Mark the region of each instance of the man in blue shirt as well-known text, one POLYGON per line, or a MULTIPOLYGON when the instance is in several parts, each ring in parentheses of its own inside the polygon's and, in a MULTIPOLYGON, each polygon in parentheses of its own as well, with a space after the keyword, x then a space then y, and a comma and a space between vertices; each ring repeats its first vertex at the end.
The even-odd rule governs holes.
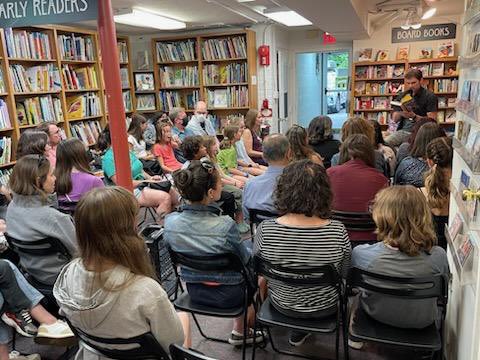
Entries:
POLYGON ((265 139, 263 143, 263 157, 269 166, 265 173, 246 182, 243 192, 243 210, 245 221, 250 217, 248 213, 249 209, 263 210, 275 213, 276 211, 274 206, 273 193, 276 187, 278 176, 282 174, 284 168, 290 162, 291 152, 289 142, 285 135, 277 134, 273 134, 265 139))
POLYGON ((188 118, 184 108, 176 107, 169 111, 169 118, 173 124, 172 131, 172 135, 177 138, 177 143, 179 139, 179 146, 185 138, 185 128, 188 123, 188 118))

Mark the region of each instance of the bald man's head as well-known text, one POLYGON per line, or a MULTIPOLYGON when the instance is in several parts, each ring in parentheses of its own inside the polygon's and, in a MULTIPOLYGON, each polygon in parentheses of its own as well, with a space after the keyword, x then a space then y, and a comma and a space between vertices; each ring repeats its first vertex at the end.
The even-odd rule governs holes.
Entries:
POLYGON ((202 114, 206 115, 207 113, 207 104, 203 101, 198 101, 195 106, 195 114, 202 114))

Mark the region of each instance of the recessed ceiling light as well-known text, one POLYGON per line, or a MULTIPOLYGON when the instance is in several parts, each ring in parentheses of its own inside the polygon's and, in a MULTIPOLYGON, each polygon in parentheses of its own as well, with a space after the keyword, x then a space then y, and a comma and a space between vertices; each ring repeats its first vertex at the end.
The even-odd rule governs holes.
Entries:
POLYGON ((422 20, 425 20, 430 18, 435 14, 437 9, 434 7, 430 7, 429 9, 424 12, 422 16, 422 20))
POLYGON ((240 3, 253 2, 257 0, 237 0, 238 3, 240 3))
POLYGON ((134 26, 141 27, 147 27, 154 28, 162 30, 174 30, 186 28, 186 24, 184 22, 170 18, 164 16, 148 10, 137 8, 133 8, 114 16, 114 21, 118 23, 134 26))
POLYGON ((267 9, 263 11, 263 15, 268 17, 275 21, 290 27, 312 25, 312 22, 302 16, 296 12, 285 8, 275 9, 269 10, 267 9))

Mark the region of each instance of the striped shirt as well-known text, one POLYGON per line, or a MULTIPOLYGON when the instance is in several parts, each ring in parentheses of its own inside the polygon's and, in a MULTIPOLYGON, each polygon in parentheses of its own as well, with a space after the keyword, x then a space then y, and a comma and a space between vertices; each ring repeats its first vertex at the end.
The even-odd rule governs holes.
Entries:
MULTIPOLYGON (((351 247, 347 231, 340 221, 333 220, 327 225, 319 227, 297 227, 279 224, 275 219, 263 221, 257 230, 254 246, 254 252, 274 265, 281 265, 286 267, 307 269, 311 267, 333 264, 339 273, 346 276, 350 263, 351 247)), ((328 309, 336 305, 337 301, 337 296, 334 286, 293 286, 268 278, 269 295, 272 302, 281 309, 305 313, 311 313, 328 309)))

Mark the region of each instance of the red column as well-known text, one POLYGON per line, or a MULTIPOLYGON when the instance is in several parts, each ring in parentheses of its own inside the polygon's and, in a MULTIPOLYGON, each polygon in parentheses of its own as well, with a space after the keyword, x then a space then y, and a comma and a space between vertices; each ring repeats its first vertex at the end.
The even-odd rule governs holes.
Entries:
POLYGON ((100 41, 103 65, 103 69, 109 115, 109 124, 114 155, 115 163, 117 185, 119 185, 133 191, 132 177, 129 156, 129 150, 126 133, 125 112, 123 100, 119 68, 120 68, 117 50, 117 44, 116 33, 111 4, 111 0, 100 0, 98 3, 98 29, 100 41))

